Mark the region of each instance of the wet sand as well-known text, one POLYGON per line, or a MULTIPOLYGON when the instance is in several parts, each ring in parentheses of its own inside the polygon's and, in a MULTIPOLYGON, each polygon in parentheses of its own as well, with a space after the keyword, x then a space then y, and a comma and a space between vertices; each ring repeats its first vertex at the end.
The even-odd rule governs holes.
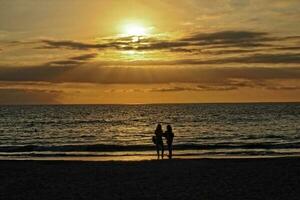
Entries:
POLYGON ((300 199, 300 158, 266 158, 264 159, 211 159, 148 161, 136 161, 126 162, 122 161, 106 162, 66 161, 0 161, 0 199, 26 199, 30 200, 65 199, 141 199, 186 199, 190 200, 197 199, 268 199, 272 200, 281 199, 300 199))

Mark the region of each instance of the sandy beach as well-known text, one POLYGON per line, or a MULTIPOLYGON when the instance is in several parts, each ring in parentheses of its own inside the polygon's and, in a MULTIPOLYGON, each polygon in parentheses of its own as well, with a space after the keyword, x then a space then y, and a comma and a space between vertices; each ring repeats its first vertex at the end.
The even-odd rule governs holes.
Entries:
POLYGON ((0 199, 88 199, 190 199, 300 199, 299 189, 300 183, 300 158, 261 158, 259 159, 214 159, 182 160, 147 161, 136 161, 126 162, 122 161, 106 162, 64 161, 0 161, 0 177, 1 181, 0 190, 0 199))

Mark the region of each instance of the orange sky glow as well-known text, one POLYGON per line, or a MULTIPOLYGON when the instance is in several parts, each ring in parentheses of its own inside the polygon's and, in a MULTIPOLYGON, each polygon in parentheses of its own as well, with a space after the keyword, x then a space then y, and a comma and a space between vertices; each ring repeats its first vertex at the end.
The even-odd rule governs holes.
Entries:
POLYGON ((3 1, 0 4, 0 104, 114 104, 169 103, 228 102, 300 102, 300 25, 300 2, 295 0, 286 1, 272 0, 250 0, 246 1, 230 0, 203 1, 199 0, 123 0, 119 1, 79 0, 70 1, 66 0, 37 1, 32 0, 3 1))

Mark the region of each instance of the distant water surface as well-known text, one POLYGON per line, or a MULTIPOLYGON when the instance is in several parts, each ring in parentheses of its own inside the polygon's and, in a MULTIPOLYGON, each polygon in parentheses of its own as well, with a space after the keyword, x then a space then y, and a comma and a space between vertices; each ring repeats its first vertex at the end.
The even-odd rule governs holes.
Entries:
POLYGON ((147 156, 154 157, 154 146, 151 141, 151 137, 158 122, 162 123, 164 129, 167 124, 171 124, 175 133, 174 144, 174 155, 178 157, 196 156, 200 157, 229 156, 281 156, 300 155, 300 103, 263 103, 261 104, 173 104, 151 105, 65 105, 31 106, 0 106, 0 159, 12 159, 27 158, 32 159, 46 157, 74 158, 78 157, 97 158, 111 158, 115 156, 143 157, 147 156))

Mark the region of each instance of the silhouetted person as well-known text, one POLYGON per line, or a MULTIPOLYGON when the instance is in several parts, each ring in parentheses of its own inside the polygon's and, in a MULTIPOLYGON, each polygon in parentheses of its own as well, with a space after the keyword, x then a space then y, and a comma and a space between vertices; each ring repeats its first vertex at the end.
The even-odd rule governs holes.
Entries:
POLYGON ((163 160, 164 152, 164 148, 163 141, 162 136, 163 138, 163 132, 161 124, 158 124, 156 128, 155 133, 156 138, 155 139, 157 153, 157 157, 159 160, 160 154, 160 149, 161 151, 161 157, 163 160))
POLYGON ((173 133, 171 125, 167 125, 167 129, 164 134, 165 138, 166 136, 167 142, 168 150, 169 152, 169 156, 168 154, 169 159, 172 159, 172 152, 173 148, 172 146, 174 135, 174 133, 173 133))

